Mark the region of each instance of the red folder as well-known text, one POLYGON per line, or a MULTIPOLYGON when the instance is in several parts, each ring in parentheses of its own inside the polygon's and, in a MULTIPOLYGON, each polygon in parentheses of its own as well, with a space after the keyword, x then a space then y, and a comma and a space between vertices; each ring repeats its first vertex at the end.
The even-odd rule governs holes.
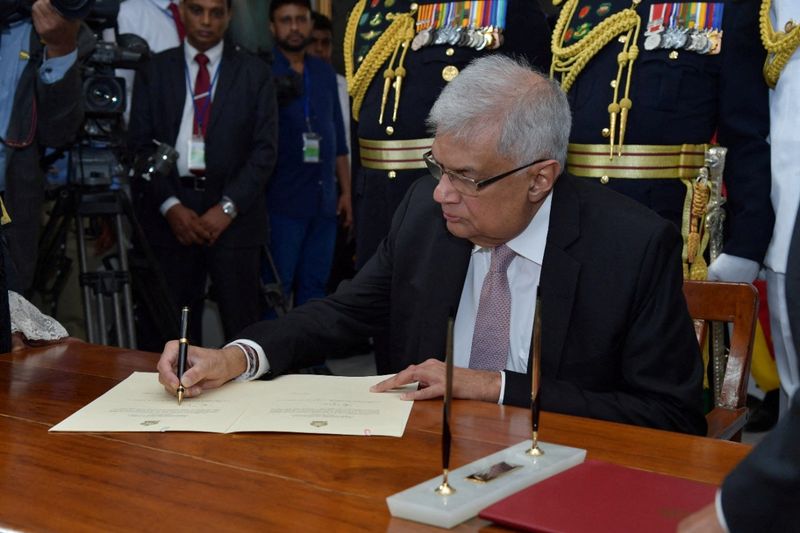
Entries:
POLYGON ((528 531, 553 533, 558 532, 617 532, 638 531, 674 533, 679 522, 685 517, 714 501, 717 486, 597 461, 586 461, 581 464, 529 487, 494 504, 481 512, 480 517, 502 525, 528 531))

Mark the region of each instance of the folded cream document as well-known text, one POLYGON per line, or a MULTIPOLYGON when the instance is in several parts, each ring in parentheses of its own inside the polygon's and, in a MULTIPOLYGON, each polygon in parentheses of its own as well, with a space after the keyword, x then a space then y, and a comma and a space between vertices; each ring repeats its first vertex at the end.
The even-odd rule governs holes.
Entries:
POLYGON ((175 397, 168 394, 159 383, 157 373, 135 372, 112 389, 55 426, 49 431, 76 432, 149 432, 184 431, 227 433, 240 432, 288 432, 325 434, 402 436, 414 402, 400 399, 400 393, 416 389, 416 384, 384 393, 371 393, 368 388, 388 376, 348 377, 313 375, 285 375, 269 381, 235 382, 218 389, 206 391, 199 397, 185 399, 178 407, 175 397))

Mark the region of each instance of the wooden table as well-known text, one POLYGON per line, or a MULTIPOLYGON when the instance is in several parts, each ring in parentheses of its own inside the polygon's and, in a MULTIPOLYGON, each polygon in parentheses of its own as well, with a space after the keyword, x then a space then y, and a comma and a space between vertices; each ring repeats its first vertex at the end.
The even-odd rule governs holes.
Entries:
MULTIPOLYGON (((440 401, 416 402, 403 438, 328 436, 269 433, 256 434, 148 433, 74 434, 48 433, 48 429, 136 371, 154 371, 158 355, 74 342, 0 356, 0 527, 36 531, 136 530, 159 531, 259 530, 264 531, 347 531, 356 530, 427 531, 433 528, 390 517, 385 497, 440 474, 440 401)), ((588 449, 588 457, 716 484, 748 453, 749 446, 544 412, 542 419, 541 440, 588 449)), ((457 467, 529 438, 528 410, 460 400, 453 407, 453 450, 450 464, 457 467)), ((476 518, 456 528, 456 532, 495 528, 476 518)))

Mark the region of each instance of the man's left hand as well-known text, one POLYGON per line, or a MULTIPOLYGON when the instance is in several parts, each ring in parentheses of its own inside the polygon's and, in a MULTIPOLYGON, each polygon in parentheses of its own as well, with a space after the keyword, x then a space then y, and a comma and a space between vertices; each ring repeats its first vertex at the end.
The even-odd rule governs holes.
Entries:
MULTIPOLYGON (((446 365, 441 361, 434 359, 429 359, 418 365, 412 365, 395 375, 371 387, 371 392, 384 392, 410 383, 419 382, 420 388, 416 391, 404 393, 399 397, 405 400, 424 400, 442 397, 445 391, 446 375, 446 365)), ((499 372, 494 372, 455 367, 453 375, 453 398, 478 400, 497 403, 499 398, 501 383, 501 377, 499 372)))
POLYGON ((348 192, 347 194, 341 194, 338 201, 337 214, 339 216, 344 228, 351 228, 353 221, 353 213, 351 196, 348 192))
POLYGON ((46 46, 47 58, 61 57, 70 53, 77 48, 77 37, 81 22, 77 20, 69 20, 63 17, 52 5, 50 0, 37 0, 32 7, 32 20, 36 31, 46 46))
POLYGON ((219 237, 228 227, 232 223, 232 218, 223 212, 222 208, 219 204, 215 204, 200 217, 200 221, 202 225, 208 232, 210 236, 208 243, 209 246, 214 244, 219 237))

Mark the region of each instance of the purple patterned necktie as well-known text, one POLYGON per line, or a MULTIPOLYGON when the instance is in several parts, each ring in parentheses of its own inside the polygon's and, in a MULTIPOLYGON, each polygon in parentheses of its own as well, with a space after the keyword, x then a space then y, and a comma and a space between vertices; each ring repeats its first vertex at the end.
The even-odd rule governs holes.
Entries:
POLYGON ((469 368, 484 370, 499 371, 505 368, 509 349, 511 297, 507 274, 507 270, 516 253, 505 245, 499 245, 492 250, 490 269, 485 278, 482 286, 476 318, 469 364, 469 368))

